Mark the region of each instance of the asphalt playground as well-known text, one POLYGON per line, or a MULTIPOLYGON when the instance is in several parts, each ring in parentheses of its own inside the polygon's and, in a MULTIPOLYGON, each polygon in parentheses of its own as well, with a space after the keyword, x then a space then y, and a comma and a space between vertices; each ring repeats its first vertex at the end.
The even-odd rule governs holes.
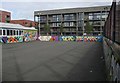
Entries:
POLYGON ((20 43, 10 44, 2 44, 2 80, 5 81, 106 81, 105 67, 104 56, 103 52, 102 43, 96 42, 47 42, 33 41, 31 42, 20 43))

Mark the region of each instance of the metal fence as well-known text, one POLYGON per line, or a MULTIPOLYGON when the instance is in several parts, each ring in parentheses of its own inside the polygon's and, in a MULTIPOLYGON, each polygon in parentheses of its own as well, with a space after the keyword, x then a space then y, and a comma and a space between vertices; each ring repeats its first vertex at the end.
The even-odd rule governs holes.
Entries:
POLYGON ((120 0, 116 0, 116 2, 113 2, 113 3, 110 10, 108 17, 106 20, 104 28, 104 36, 113 41, 114 42, 118 43, 119 45, 120 43, 120 0))

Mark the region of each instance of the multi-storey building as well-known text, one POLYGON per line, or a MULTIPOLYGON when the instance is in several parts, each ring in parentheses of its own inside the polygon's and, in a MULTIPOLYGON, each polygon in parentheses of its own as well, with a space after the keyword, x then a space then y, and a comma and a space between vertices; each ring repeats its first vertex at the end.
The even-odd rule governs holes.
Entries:
POLYGON ((22 19, 24 20, 11 20, 10 23, 17 24, 19 24, 26 27, 34 27, 38 26, 38 23, 30 20, 22 19))
POLYGON ((11 13, 8 11, 4 10, 0 10, 0 22, 9 23, 11 19, 11 13))
POLYGON ((34 21, 39 23, 38 30, 39 31, 41 35, 45 35, 45 29, 44 29, 46 24, 49 25, 50 29, 50 30, 49 34, 52 35, 60 35, 61 28, 60 28, 62 25, 62 29, 63 35, 82 35, 86 33, 87 33, 86 27, 86 23, 89 22, 89 25, 92 25, 92 29, 94 30, 91 31, 92 35, 96 35, 104 33, 103 32, 103 28, 104 24, 109 12, 110 8, 110 6, 99 6, 95 7, 91 7, 77 8, 61 9, 53 10, 39 11, 35 11, 34 14, 34 21))

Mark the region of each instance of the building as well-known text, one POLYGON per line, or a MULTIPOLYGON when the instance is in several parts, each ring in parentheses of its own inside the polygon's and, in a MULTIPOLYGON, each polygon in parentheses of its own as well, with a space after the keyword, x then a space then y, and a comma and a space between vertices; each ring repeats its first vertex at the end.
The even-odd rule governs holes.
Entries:
POLYGON ((92 35, 96 35, 104 33, 103 32, 103 28, 104 24, 109 12, 110 8, 110 6, 95 6, 97 7, 92 7, 76 8, 62 9, 52 10, 38 11, 34 11, 34 21, 39 23, 38 30, 39 31, 41 35, 46 35, 45 31, 46 25, 49 25, 50 28, 49 33, 51 35, 60 35, 61 31, 62 33, 62 35, 82 35, 88 32, 86 28, 86 25, 89 21, 89 23, 93 28, 92 32, 91 30, 92 35))
POLYGON ((38 26, 38 23, 30 20, 26 20, 24 19, 22 20, 11 20, 10 23, 17 24, 19 24, 26 27, 34 27, 38 26))
POLYGON ((0 9, 0 22, 9 23, 11 19, 11 13, 9 11, 3 10, 0 9))

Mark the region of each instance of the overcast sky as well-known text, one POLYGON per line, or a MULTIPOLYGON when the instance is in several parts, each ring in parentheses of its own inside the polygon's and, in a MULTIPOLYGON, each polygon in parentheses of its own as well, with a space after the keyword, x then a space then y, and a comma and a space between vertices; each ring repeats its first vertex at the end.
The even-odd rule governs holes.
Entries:
POLYGON ((90 1, 92 0, 87 1, 89 0, 64 0, 59 2, 59 0, 55 1, 56 0, 28 0, 30 1, 26 0, 2 0, 2 6, 0 6, 1 8, 6 10, 11 11, 12 17, 12 19, 26 19, 33 20, 34 12, 36 10, 48 10, 57 9, 70 8, 81 7, 85 7, 98 6, 111 5, 111 2, 113 1, 107 0, 105 3, 105 0, 104 1, 100 0, 101 1, 97 2, 94 0, 90 1))

